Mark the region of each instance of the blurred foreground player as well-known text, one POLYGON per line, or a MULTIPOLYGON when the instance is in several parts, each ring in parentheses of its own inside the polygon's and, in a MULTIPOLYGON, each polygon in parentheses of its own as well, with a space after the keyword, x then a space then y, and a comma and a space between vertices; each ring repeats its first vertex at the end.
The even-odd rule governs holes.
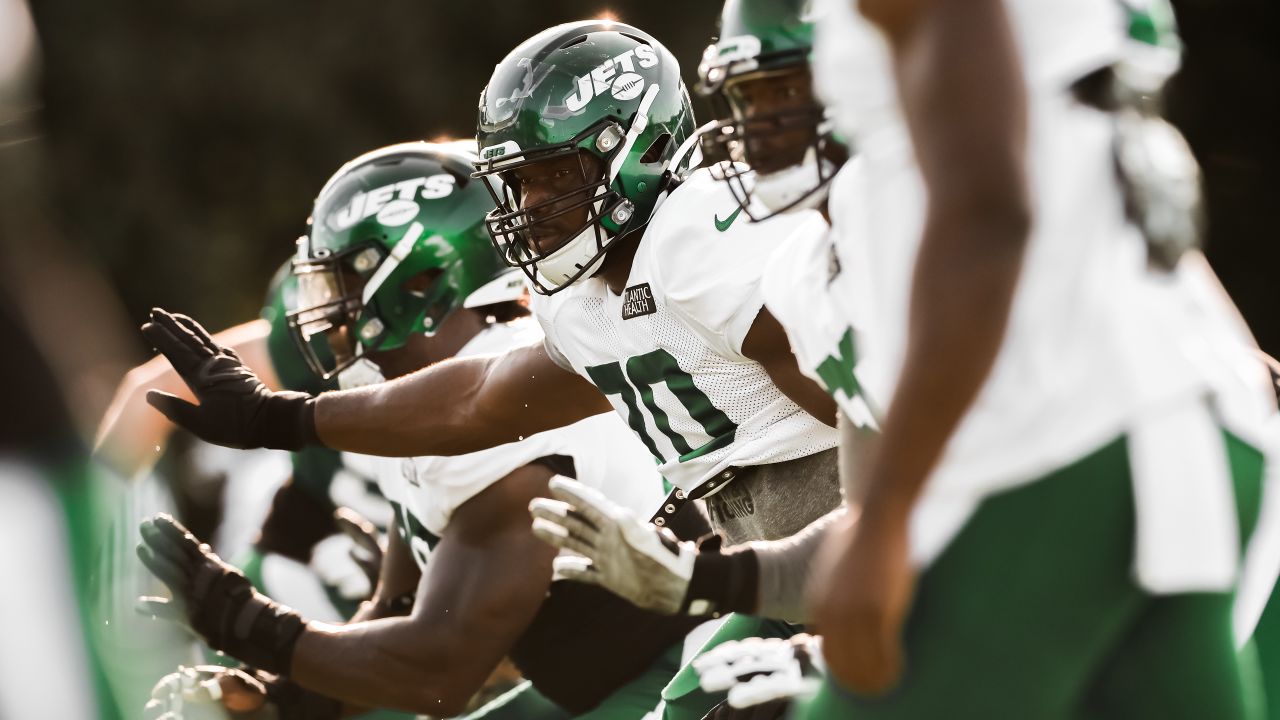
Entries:
MULTIPOLYGON (((97 411, 88 392, 104 368, 110 372, 127 337, 113 315, 117 305, 106 286, 63 241, 49 194, 53 162, 45 151, 35 80, 36 35, 23 1, 0 0, 0 24, 7 40, 0 57, 0 329, 6 346, 0 369, 10 384, 0 414, 0 577, 4 578, 0 605, 0 718, 132 718, 128 697, 145 697, 146 685, 136 683, 131 670, 149 660, 118 651, 110 640, 115 628, 103 625, 111 615, 103 602, 120 579, 104 572, 109 551, 103 548, 120 488, 89 462, 88 447, 77 423, 97 411)), ((159 642, 148 646, 156 655, 169 655, 176 647, 159 642)))
POLYGON ((15 581, 0 607, 5 641, 0 648, 0 715, 7 717, 71 717, 102 720, 120 717, 107 681, 110 658, 100 657, 97 630, 92 626, 91 589, 100 536, 107 524, 94 485, 102 480, 88 462, 88 450, 77 433, 57 382, 9 298, 0 294, 0 330, 10 342, 5 371, 19 373, 24 381, 16 386, 0 426, 0 498, 0 574, 15 581))
POLYGON ((1123 56, 1128 27, 1118 5, 1108 2, 866 2, 859 5, 875 28, 845 2, 834 2, 819 24, 815 78, 843 133, 856 143, 864 165, 832 201, 860 205, 861 227, 836 230, 845 254, 867 268, 870 317, 861 336, 859 380, 885 410, 880 438, 863 462, 862 515, 831 535, 813 596, 831 679, 799 717, 1221 717, 1256 717, 1262 706, 1247 662, 1238 661, 1231 633, 1231 607, 1242 551, 1256 523, 1264 470, 1265 426, 1276 406, 1235 313, 1181 254, 1195 236, 1181 148, 1149 123, 1128 117, 1114 66, 1123 56), (1154 168, 1133 160, 1140 150, 1161 154, 1154 168))

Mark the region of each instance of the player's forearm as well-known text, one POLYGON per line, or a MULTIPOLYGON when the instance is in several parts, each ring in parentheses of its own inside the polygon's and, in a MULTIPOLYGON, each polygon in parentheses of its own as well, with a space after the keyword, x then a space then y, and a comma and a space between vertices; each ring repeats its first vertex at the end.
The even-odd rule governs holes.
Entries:
POLYGON ((510 442, 610 410, 607 400, 586 380, 553 364, 539 343, 494 356, 455 358, 389 382, 354 390, 322 394, 316 401, 315 426, 322 443, 334 449, 385 456, 454 455, 472 452, 510 442))
POLYGON ((902 105, 929 197, 928 211, 913 278, 908 339, 902 371, 884 422, 878 450, 870 468, 867 507, 889 505, 903 518, 952 434, 983 385, 1000 351, 1031 223, 1024 168, 1026 100, 1016 50, 1000 0, 972 2, 923 2, 904 15, 891 18, 886 30, 892 43, 902 105))
POLYGON ((462 358, 448 361, 400 378, 373 386, 323 394, 317 398, 315 417, 317 434, 326 446, 345 451, 384 456, 453 455, 481 449, 516 438, 516 434, 470 421, 473 415, 470 408, 484 381, 493 358, 462 358))
POLYGON ((342 626, 310 623, 298 642, 290 675, 299 685, 342 701, 348 706, 381 707, 444 717, 459 713, 484 680, 484 676, 459 669, 468 664, 460 661, 469 650, 464 642, 452 642, 452 632, 427 633, 414 630, 411 618, 392 618, 342 626))

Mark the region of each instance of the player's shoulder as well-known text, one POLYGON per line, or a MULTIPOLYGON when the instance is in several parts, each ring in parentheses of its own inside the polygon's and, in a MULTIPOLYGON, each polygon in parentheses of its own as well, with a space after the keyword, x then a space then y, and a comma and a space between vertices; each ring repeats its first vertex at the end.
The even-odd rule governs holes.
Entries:
POLYGON ((822 217, 816 213, 807 217, 806 221, 794 227, 769 255, 763 264, 761 280, 767 302, 772 306, 773 298, 784 295, 791 296, 800 284, 809 285, 820 279, 822 284, 829 282, 829 278, 838 272, 838 260, 834 257, 831 229, 822 217))
POLYGON ((659 209, 645 234, 642 253, 652 272, 661 278, 667 291, 680 294, 681 288, 691 283, 701 288, 715 281, 758 277, 764 260, 778 242, 805 219, 804 213, 780 215, 760 222, 751 221, 725 182, 716 178, 713 170, 704 168, 696 171, 678 187, 659 209))
POLYGON ((655 212, 645 232, 645 243, 654 252, 664 256, 691 247, 713 247, 717 238, 739 222, 740 207, 725 183, 716 179, 709 168, 699 168, 672 191, 655 212))

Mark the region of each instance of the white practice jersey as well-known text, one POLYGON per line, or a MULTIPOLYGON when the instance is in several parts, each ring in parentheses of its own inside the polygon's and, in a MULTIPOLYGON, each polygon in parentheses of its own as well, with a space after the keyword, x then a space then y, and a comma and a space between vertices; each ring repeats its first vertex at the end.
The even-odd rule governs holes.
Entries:
MULTIPOLYGON (((1172 275, 1148 270, 1144 238, 1126 218, 1112 156, 1114 128, 1111 116, 1075 101, 1068 91, 1073 80, 1122 58, 1128 29, 1116 0, 1007 0, 1011 22, 1019 46, 1029 98, 1028 178, 1032 191, 1034 223, 1001 352, 983 388, 952 437, 917 506, 912 526, 913 557, 920 563, 935 558, 985 495, 1037 479, 1122 435, 1128 435, 1138 503, 1137 575, 1150 590, 1220 589, 1231 582, 1236 558, 1234 509, 1218 427, 1223 426, 1256 447, 1263 448, 1263 424, 1273 410, 1262 369, 1246 352, 1252 340, 1198 256, 1192 254, 1172 275), (1188 550, 1186 537, 1203 541, 1188 550)), ((926 211, 924 189, 898 107, 884 38, 846 3, 830 2, 819 24, 815 54, 815 85, 860 153, 860 161, 832 189, 832 207, 854 209, 856 217, 833 220, 840 258, 861 266, 865 315, 860 327, 858 376, 872 398, 890 399, 906 348, 912 278, 926 211)))
MULTIPOLYGON (((396 511, 402 529, 420 566, 425 567, 431 549, 444 533, 455 509, 510 473, 543 457, 562 456, 572 460, 577 480, 596 489, 646 519, 657 510, 665 496, 662 480, 649 454, 614 413, 605 413, 559 428, 474 453, 445 457, 419 457, 393 460, 397 472, 378 474, 380 487, 396 511)), ((462 348, 457 357, 494 354, 541 341, 542 335, 535 320, 528 318, 488 327, 462 348)))
POLYGON ((760 278, 767 256, 810 212, 757 224, 738 217, 740 210, 729 189, 704 169, 696 172, 659 207, 641 239, 623 295, 613 295, 602 279, 592 278, 549 297, 535 295, 533 309, 545 332, 548 352, 558 363, 590 380, 609 400, 656 459, 664 478, 688 493, 703 494, 717 489, 708 480, 728 466, 751 466, 794 460, 835 446, 836 431, 803 411, 774 385, 762 365, 742 355, 742 343, 763 305, 760 278))

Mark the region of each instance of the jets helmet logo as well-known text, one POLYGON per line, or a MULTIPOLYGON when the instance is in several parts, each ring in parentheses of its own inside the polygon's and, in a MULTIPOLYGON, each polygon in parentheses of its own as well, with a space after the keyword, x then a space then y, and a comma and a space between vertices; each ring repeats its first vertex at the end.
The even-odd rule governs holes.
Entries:
POLYGON ((397 227, 410 221, 418 215, 419 208, 418 200, 432 200, 446 197, 454 191, 457 179, 451 174, 443 173, 426 177, 414 178, 387 185, 364 192, 357 192, 343 208, 330 215, 326 222, 333 231, 340 231, 348 229, 366 218, 376 215, 379 223, 391 227, 397 227))
POLYGON ((647 45, 638 46, 602 63, 587 74, 576 79, 574 92, 565 98, 565 108, 570 112, 576 113, 586 107, 592 99, 608 91, 615 100, 629 100, 639 96, 646 83, 645 78, 636 72, 637 67, 645 69, 658 65, 657 55, 653 48, 647 45))

